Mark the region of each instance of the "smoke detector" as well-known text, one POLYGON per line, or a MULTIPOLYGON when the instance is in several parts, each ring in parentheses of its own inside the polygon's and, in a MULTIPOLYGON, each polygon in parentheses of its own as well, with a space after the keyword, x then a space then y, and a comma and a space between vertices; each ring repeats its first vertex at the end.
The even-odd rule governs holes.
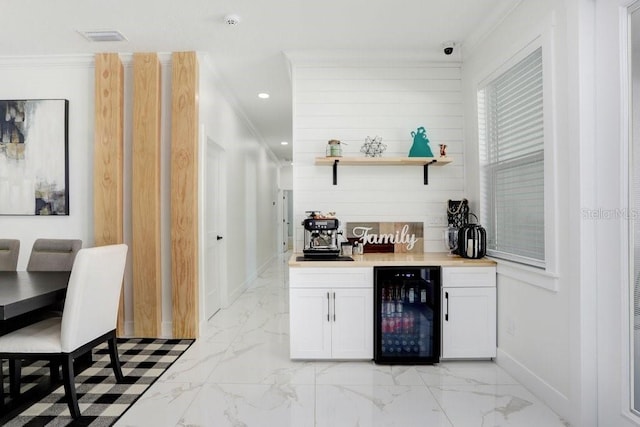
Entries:
POLYGON ((229 14, 231 15, 226 15, 224 18, 224 22, 228 25, 233 26, 237 25, 240 23, 241 19, 238 15, 234 14, 229 14))

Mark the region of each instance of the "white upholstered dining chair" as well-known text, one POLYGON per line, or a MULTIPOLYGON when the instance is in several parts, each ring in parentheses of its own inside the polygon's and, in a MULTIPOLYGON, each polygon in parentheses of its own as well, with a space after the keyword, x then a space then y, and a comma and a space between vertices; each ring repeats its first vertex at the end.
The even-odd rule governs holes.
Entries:
POLYGON ((49 360, 51 364, 62 365, 64 388, 69 409, 72 417, 77 418, 80 414, 75 387, 74 359, 84 354, 102 342, 108 341, 111 364, 117 381, 121 382, 123 378, 118 357, 115 333, 118 309, 126 260, 127 246, 122 244, 82 249, 78 251, 70 276, 63 313, 61 317, 52 317, 22 328, 0 337, 0 359, 24 359, 49 360))
POLYGON ((14 239, 0 239, 0 271, 16 271, 17 267, 20 245, 20 240, 14 239))

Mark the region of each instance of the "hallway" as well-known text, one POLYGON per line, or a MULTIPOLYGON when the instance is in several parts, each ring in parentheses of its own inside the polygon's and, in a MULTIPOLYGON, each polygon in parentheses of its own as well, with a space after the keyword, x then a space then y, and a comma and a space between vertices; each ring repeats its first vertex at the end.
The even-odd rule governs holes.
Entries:
POLYGON ((457 427, 500 426, 562 427, 568 425, 522 386, 492 362, 447 362, 432 366, 394 366, 376 365, 371 362, 303 362, 289 360, 287 254, 281 257, 244 292, 231 306, 218 312, 208 323, 200 338, 140 399, 115 425, 120 426, 322 426, 331 427, 354 426, 453 426, 457 427))

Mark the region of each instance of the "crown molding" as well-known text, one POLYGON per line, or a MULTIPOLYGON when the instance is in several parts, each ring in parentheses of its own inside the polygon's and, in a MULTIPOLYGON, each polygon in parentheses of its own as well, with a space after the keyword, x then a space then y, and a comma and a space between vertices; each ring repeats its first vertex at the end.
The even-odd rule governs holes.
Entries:
MULTIPOLYGON (((41 55, 19 56, 0 56, 0 68, 41 67, 62 67, 66 68, 71 67, 94 67, 95 61, 95 56, 103 52, 95 52, 97 53, 66 55, 41 55)), ((132 67, 134 52, 126 53, 114 52, 119 55, 124 67, 132 67)), ((166 65, 171 63, 172 59, 172 52, 157 52, 158 58, 161 64, 166 65)))
POLYGON ((95 54, 75 54, 73 55, 41 55, 19 56, 0 56, 0 68, 43 67, 41 66, 52 67, 62 67, 66 68, 71 67, 93 67, 95 54))
POLYGON ((373 67, 397 67, 418 66, 441 67, 458 67, 462 64, 459 48, 451 56, 445 56, 441 49, 408 49, 406 50, 293 50, 285 51, 284 54, 293 67, 302 66, 327 66, 360 67, 366 66, 373 67))
POLYGON ((474 47, 481 43, 502 24, 513 11, 519 7, 523 0, 518 0, 511 3, 504 4, 501 8, 494 9, 478 28, 466 37, 462 46, 465 56, 469 54, 473 51, 474 47))
POLYGON ((221 76, 214 62, 214 60, 210 54, 203 52, 196 52, 201 63, 201 67, 205 66, 208 70, 207 74, 211 77, 216 88, 226 100, 234 111, 245 124, 258 141, 265 149, 269 156, 274 162, 278 163, 281 162, 266 142, 262 135, 248 118, 248 116, 237 98, 228 88, 229 87, 221 76))

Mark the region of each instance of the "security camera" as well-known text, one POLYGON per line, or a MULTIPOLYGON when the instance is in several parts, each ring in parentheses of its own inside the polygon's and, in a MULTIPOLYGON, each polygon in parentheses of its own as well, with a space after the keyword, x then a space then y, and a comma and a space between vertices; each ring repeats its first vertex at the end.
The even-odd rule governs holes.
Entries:
POLYGON ((456 45, 456 43, 452 41, 448 41, 443 43, 443 51, 445 55, 451 55, 453 52, 456 45))
POLYGON ((241 19, 238 15, 234 14, 229 14, 224 17, 224 21, 227 25, 234 26, 239 24, 241 20, 241 19))

